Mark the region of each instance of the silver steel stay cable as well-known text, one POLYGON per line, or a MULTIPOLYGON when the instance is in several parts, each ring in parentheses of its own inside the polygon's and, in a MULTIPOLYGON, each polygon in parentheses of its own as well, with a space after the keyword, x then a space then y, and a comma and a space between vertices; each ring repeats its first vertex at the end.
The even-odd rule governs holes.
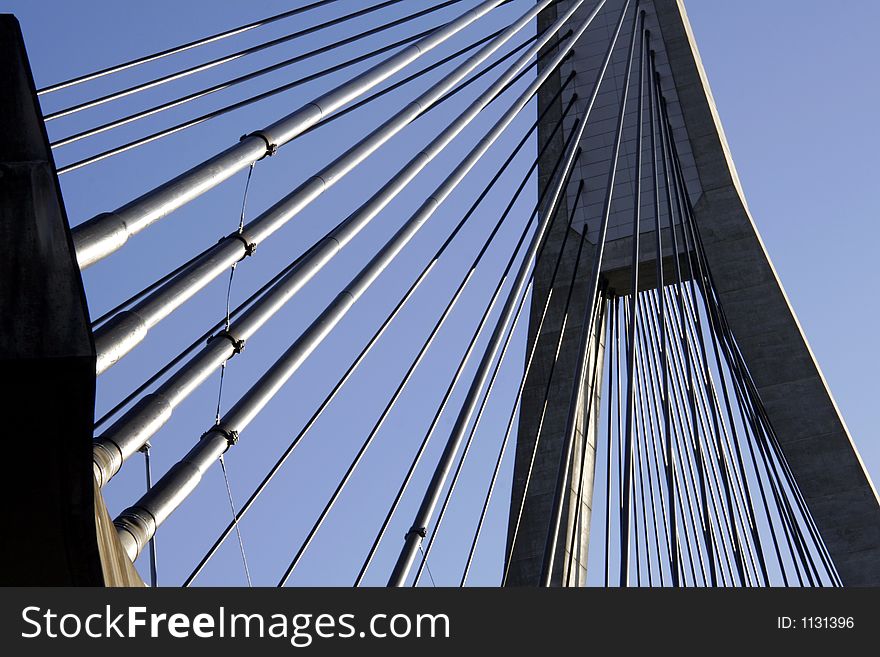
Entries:
MULTIPOLYGON (((593 329, 592 318, 597 296, 599 292, 599 282, 610 212, 629 90, 629 83, 638 25, 644 23, 644 12, 639 12, 639 1, 635 1, 632 28, 624 84, 622 88, 615 139, 605 195, 603 211, 596 247, 593 266, 588 285, 583 325, 578 350, 575 375, 569 404, 566 425, 550 515, 550 521, 543 554, 540 586, 549 586, 552 576, 562 511, 562 496, 567 482, 569 461, 576 428, 577 410, 585 377, 586 358, 593 329)), ((628 4, 624 6, 622 17, 628 8, 628 4)))
MULTIPOLYGON (((484 502, 460 583, 460 588, 465 585, 476 548, 498 476, 503 458, 512 430, 513 424, 538 345, 538 341, 534 341, 526 358, 522 376, 515 396, 505 432, 484 502)), ((547 315, 563 253, 571 230, 569 221, 569 230, 566 231, 559 249, 548 289, 548 294, 534 333, 536 335, 540 335, 547 315)), ((545 146, 550 143, 553 136, 552 133, 545 142, 545 146)))
MULTIPOLYGON (((377 4, 345 15, 242 50, 172 73, 110 93, 95 99, 44 115, 45 122, 68 116, 151 88, 198 73, 272 47, 373 12, 398 3, 403 0, 384 0, 377 4)), ((360 34, 339 43, 346 43, 361 38, 360 34)), ((448 3, 460 2, 462 0, 447 0, 448 3)), ((323 50, 319 48, 316 53, 323 50)), ((330 47, 336 47, 334 43, 330 47)))
MULTIPOLYGON (((331 90, 318 96, 271 124, 250 134, 235 144, 109 213, 104 213, 78 225, 72 230, 78 262, 82 270, 121 248, 130 237, 220 184, 255 161, 271 154, 338 109, 352 102, 481 18, 501 4, 503 0, 484 0, 475 8, 465 12, 431 34, 390 56, 331 90)), ((432 88, 432 92, 419 97, 426 104, 412 103, 350 149, 342 161, 334 162, 298 188, 299 198, 306 193, 312 198, 322 193, 329 186, 320 175, 341 178, 436 101, 435 95, 442 95, 474 69, 523 26, 521 19, 457 71, 458 76, 444 78, 444 86, 432 88)), ((277 217, 270 223, 269 234, 286 221, 277 217)), ((537 12, 551 0, 542 0, 528 13, 537 12)), ((265 231, 259 231, 257 237, 266 237, 265 231)), ((241 257, 240 251, 234 259, 241 257)))
MULTIPOLYGON (((199 261, 95 333, 96 349, 98 353, 96 371, 100 373, 109 368, 141 342, 151 329, 200 291, 233 263, 253 253, 257 246, 281 229, 377 150, 420 116, 530 23, 541 7, 554 0, 544 0, 526 12, 501 34, 371 132, 245 226, 243 233, 228 236, 218 243, 199 261)), ((292 276, 291 290, 304 283, 345 245, 426 166, 456 138, 518 73, 533 63, 533 57, 554 37, 555 31, 545 30, 539 40, 518 57, 490 87, 474 101, 425 148, 412 159, 356 212, 349 216, 327 242, 323 244, 311 263, 292 276)), ((488 0, 481 7, 487 7, 500 0, 488 0)), ((133 228, 123 221, 126 235, 133 228)), ((438 38, 440 31, 426 38, 438 38)), ((300 131, 309 127, 303 123, 300 131)))
MULTIPOLYGON (((329 116, 307 130, 303 134, 307 133, 326 125, 410 82, 477 47, 486 41, 498 35, 503 30, 499 30, 435 62, 430 64, 413 74, 329 116)), ((208 252, 214 246, 212 245, 137 293, 108 311, 92 322, 92 328, 104 323, 111 317, 141 299, 188 267, 208 252)), ((483 69, 451 91, 421 116, 425 116, 431 111, 511 57, 538 37, 533 35, 487 67, 483 69)), ((210 336, 206 335, 199 342, 210 336)), ((567 34, 560 38, 567 38, 567 34)))
POLYGON ((38 90, 38 95, 43 95, 70 87, 157 60, 252 30, 272 23, 337 1, 338 0, 318 0, 307 5, 287 11, 240 26, 204 37, 148 55, 143 56, 90 73, 81 75, 61 82, 50 85, 38 90))
MULTIPOLYGON (((534 283, 534 270, 529 284, 525 289, 518 304, 506 335, 504 339, 492 372, 482 393, 480 402, 457 464, 433 528, 426 548, 422 550, 422 559, 417 569, 412 586, 417 587, 444 518, 478 429, 484 412, 492 393, 499 372, 501 368, 515 332, 524 307, 534 283)), ((583 190, 583 180, 579 185, 567 223, 569 227, 573 221, 574 211, 578 204, 583 190)))
MULTIPOLYGON (((149 537, 198 484, 207 468, 224 452, 238 440, 239 435, 272 399, 352 307, 418 232, 525 107, 549 74, 570 50, 570 43, 522 94, 512 104, 477 144, 401 227, 381 248, 324 310, 226 414, 218 427, 210 429, 178 464, 158 482, 151 492, 117 518, 119 534, 128 554, 137 555, 149 537)), ((358 217, 372 217, 388 204, 396 191, 405 186, 444 145, 450 142, 482 111, 501 88, 530 62, 546 41, 539 41, 485 92, 454 120, 432 144, 402 169, 357 213, 358 217)), ((540 5, 536 5, 504 33, 511 35, 530 22, 540 5)), ((262 229, 272 231, 271 223, 280 226, 278 218, 262 229)), ((558 28, 553 27, 547 41, 558 28)), ((333 254, 339 249, 331 247, 333 254)))
MULTIPOLYGON (((367 202, 332 230, 279 279, 232 325, 223 340, 211 339, 194 358, 167 380, 153 393, 144 398, 98 438, 93 452, 99 483, 103 483, 115 474, 124 462, 145 439, 157 431, 169 418, 175 407, 210 375, 224 361, 239 351, 244 341, 250 338, 332 258, 340 252, 381 210, 426 163, 426 156, 435 155, 446 143, 442 138, 460 127, 454 124, 442 131, 429 147, 418 155, 367 202)), ((499 93, 492 94, 492 88, 483 95, 488 99, 485 106, 492 102, 532 66, 536 65, 540 57, 502 86, 492 85, 499 93)))
MULTIPOLYGON (((404 295, 382 324, 376 331, 330 392, 301 429, 252 493, 235 520, 220 535, 184 583, 187 587, 201 571, 229 535, 235 522, 239 522, 280 469, 297 446, 338 393, 367 355, 418 288, 433 268, 434 264, 429 264, 404 295)), ((463 225, 467 214, 447 238, 446 243, 451 241, 463 225)))
MULTIPOLYGON (((442 8, 460 0, 450 0, 399 20, 385 24, 357 35, 296 56, 246 74, 234 77, 171 100, 53 141, 50 145, 55 149, 188 103, 297 63, 327 51, 376 33, 442 8)), ((426 36, 440 26, 430 28, 308 74, 269 90, 159 131, 133 141, 72 163, 58 169, 58 173, 64 173, 101 160, 182 130, 202 123, 208 120, 274 95, 294 88, 362 62, 426 36)))
MULTIPOLYGON (((469 388, 431 479, 411 526, 404 539, 404 543, 387 585, 396 587, 405 585, 419 545, 436 508, 443 488, 459 449, 476 406, 477 399, 489 373, 489 369, 499 347, 505 328, 513 312, 516 299, 526 282, 531 264, 539 247, 543 242, 548 226, 547 217, 540 224, 518 271, 516 277, 469 388)), ((602 6, 601 2, 574 33, 573 44, 578 41, 602 6)), ((575 152, 569 155, 569 164, 574 160, 575 152)))

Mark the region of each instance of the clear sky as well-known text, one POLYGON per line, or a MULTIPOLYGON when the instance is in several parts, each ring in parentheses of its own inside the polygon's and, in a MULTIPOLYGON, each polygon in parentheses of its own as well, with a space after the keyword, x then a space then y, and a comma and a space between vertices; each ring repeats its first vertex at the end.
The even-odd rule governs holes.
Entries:
MULTIPOLYGON (((876 194, 878 135, 873 128, 880 92, 871 48, 880 5, 864 0, 829 5, 818 0, 687 0, 686 6, 750 209, 798 316, 870 472, 880 477, 880 452, 875 435, 878 352, 872 329, 879 319, 873 251, 880 235, 876 194)), ((274 585, 415 353, 453 285, 534 156, 531 144, 517 159, 437 270, 241 526, 255 584, 274 585)), ((532 185, 517 206, 519 223, 508 225, 378 437, 374 447, 291 581, 295 584, 350 584, 395 489, 461 354, 463 337, 469 334, 535 198, 532 185)), ((284 10, 293 3, 276 0, 250 3, 206 1, 134 3, 3 0, 0 10, 14 12, 21 21, 38 87, 284 10)), ((239 504, 306 420, 463 211, 535 118, 531 104, 410 246, 246 432, 228 458, 232 487, 239 504)), ((65 200, 73 225, 121 204, 334 86, 375 59, 175 136, 61 177, 65 200)), ((337 259, 249 343, 227 371, 223 407, 227 409, 411 213, 527 83, 522 82, 485 113, 337 259)), ((123 251, 85 272, 92 316, 98 315, 236 227, 244 182, 243 173, 133 239, 123 251)), ((231 298, 234 305, 360 204, 464 107, 450 102, 414 124, 262 246, 237 272, 231 298)), ((256 166, 246 214, 251 219, 439 77, 432 74, 290 145, 256 166)), ((477 2, 465 0, 437 13, 183 108, 57 151, 61 165, 283 82, 448 20, 477 2)), ((442 549, 431 562, 437 583, 456 583, 486 482, 485 467, 494 457, 522 357, 523 323, 477 442, 442 549)), ((178 83, 49 124, 54 139, 294 54, 304 52, 428 5, 410 1, 178 83)), ((98 416, 223 314, 225 276, 155 329, 144 344, 98 381, 98 416)), ((230 517, 222 479, 215 467, 192 497, 166 522, 159 535, 161 582, 179 584, 230 517)), ((311 13, 120 76, 123 81, 99 81, 43 99, 46 112, 242 47, 366 6, 358 0, 341 0, 311 13)), ((212 423, 218 389, 215 377, 188 399, 154 441, 155 470, 164 473, 212 423)), ((496 584, 503 545, 510 464, 509 459, 478 554, 472 583, 496 584)), ((431 471, 422 467, 367 581, 383 584, 431 471)), ((105 491, 111 513, 119 512, 143 493, 142 463, 136 457, 105 491)), ((433 61, 510 21, 529 5, 517 0, 466 31, 423 61, 433 61)), ((237 544, 230 539, 198 581, 207 584, 244 584, 237 544)), ((447 411, 426 461, 434 461, 456 413, 447 411)), ((485 85, 482 81, 464 95, 471 100, 485 85)), ((137 564, 146 575, 146 557, 137 564)))

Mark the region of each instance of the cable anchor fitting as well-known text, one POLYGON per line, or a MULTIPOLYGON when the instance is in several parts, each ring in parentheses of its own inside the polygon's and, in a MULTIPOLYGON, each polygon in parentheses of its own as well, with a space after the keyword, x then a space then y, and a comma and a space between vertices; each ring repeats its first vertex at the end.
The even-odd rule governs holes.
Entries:
POLYGON ((227 330, 225 329, 209 337, 207 342, 209 343, 218 338, 222 338, 228 340, 232 345, 235 354, 240 354, 244 349, 246 340, 237 338, 227 330))
POLYGON ((226 429, 216 426, 208 431, 205 435, 206 436, 210 433, 219 433, 226 439, 227 445, 227 449, 235 445, 239 439, 239 431, 226 429))
POLYGON ((426 536, 427 532, 425 527, 411 527, 405 536, 405 540, 409 539, 411 535, 416 534, 420 536, 423 540, 426 536))
POLYGON ((266 152, 263 156, 259 158, 260 160, 268 156, 269 157, 273 156, 278 150, 279 146, 271 141, 262 131, 255 131, 255 132, 242 135, 239 141, 243 141, 250 137, 260 137, 266 144, 266 152))

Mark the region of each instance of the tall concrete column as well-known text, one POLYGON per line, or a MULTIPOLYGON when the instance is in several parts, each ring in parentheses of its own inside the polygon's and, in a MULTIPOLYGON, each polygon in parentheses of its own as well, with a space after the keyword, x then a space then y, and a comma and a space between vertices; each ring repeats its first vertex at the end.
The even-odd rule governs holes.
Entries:
MULTIPOLYGON (((568 402, 575 379, 576 361, 586 302, 586 282, 592 266, 592 244, 585 245, 566 318, 565 304, 575 267, 580 233, 567 227, 569 203, 563 194, 557 221, 549 235, 543 255, 536 265, 528 340, 530 345, 537 343, 533 364, 524 389, 518 430, 507 549, 510 556, 510 567, 507 582, 509 586, 538 585, 568 411, 568 402), (513 536, 544 405, 545 392, 563 323, 565 330, 554 373, 540 439, 522 509, 518 534, 513 544, 513 536), (538 335, 538 323, 548 295, 554 267, 561 250, 562 256, 546 317, 538 335)), ((552 580, 554 586, 583 584, 586 574, 595 450, 595 421, 585 428, 583 406, 579 414, 571 468, 552 580), (579 485, 582 489, 580 510, 575 502, 579 485), (584 472, 579 471, 583 459, 584 472)), ((553 103, 538 131, 539 148, 545 144, 563 109, 562 98, 552 99, 562 83, 558 72, 542 89, 538 96, 539 113, 553 103)), ((555 163, 564 149, 564 136, 561 130, 556 132, 539 165, 539 188, 543 190, 553 182, 549 177, 555 163)), ((555 4, 539 15, 538 32, 544 30, 555 20, 557 12, 555 4)), ((596 332, 602 341, 599 353, 600 367, 604 344, 604 322, 598 322, 596 332)), ((594 405, 598 403, 599 390, 593 390, 588 384, 584 397, 595 396, 594 405)), ((593 371, 596 350, 591 348, 589 373, 593 371)))
POLYGON ((0 486, 3 502, 3 538, 0 542, 0 585, 141 585, 139 577, 119 547, 113 527, 93 480, 91 458, 95 392, 95 354, 85 297, 53 161, 19 25, 12 15, 0 15, 0 114, 3 124, 0 128, 0 395, 4 411, 3 433, 7 450, 0 486))

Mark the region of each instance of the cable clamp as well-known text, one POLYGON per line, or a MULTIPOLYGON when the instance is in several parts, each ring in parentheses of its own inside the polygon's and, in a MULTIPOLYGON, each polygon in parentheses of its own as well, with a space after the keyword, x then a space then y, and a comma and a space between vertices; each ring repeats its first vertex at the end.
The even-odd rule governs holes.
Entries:
POLYGON ((231 236, 237 239, 242 242, 245 248, 245 252, 242 258, 250 256, 256 251, 257 244, 253 242, 249 242, 242 233, 236 233, 231 236))
POLYGON ((236 338, 227 330, 225 329, 213 335, 208 339, 208 343, 218 338, 223 338, 229 341, 232 345, 235 354, 239 354, 244 350, 245 344, 245 340, 236 338))
POLYGON ((208 433, 218 433, 222 435, 226 438, 227 444, 227 448, 234 446, 238 442, 239 438, 239 432, 235 430, 224 429, 218 426, 214 426, 208 433))
POLYGON ((415 527, 411 527, 405 536, 405 540, 409 539, 411 535, 415 534, 419 535, 423 540, 426 536, 426 527, 421 527, 417 528, 415 527))
POLYGON ((239 141, 243 141, 250 137, 260 137, 266 144, 267 151, 260 159, 273 156, 278 150, 278 145, 274 143, 261 131, 255 131, 255 132, 242 135, 239 141))

